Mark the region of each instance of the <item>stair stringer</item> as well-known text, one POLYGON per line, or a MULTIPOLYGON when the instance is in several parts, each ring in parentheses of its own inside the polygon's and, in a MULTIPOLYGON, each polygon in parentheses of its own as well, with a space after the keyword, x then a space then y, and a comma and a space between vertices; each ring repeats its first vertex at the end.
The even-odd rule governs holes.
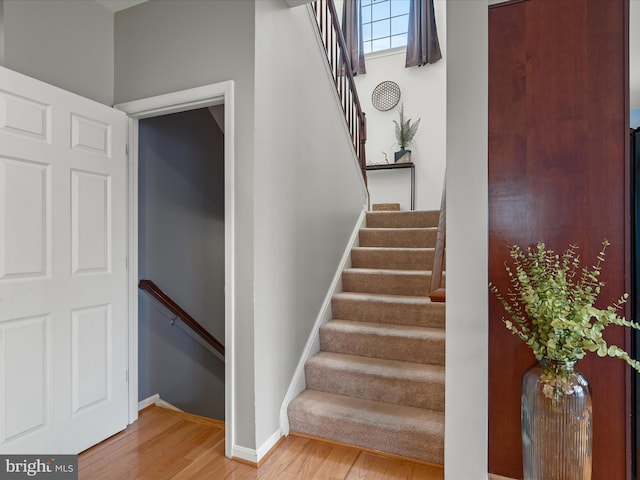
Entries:
POLYGON ((353 248, 359 246, 359 231, 366 223, 367 205, 364 205, 347 244, 341 259, 315 321, 296 368, 293 374, 292 379, 283 400, 280 411, 280 429, 286 437, 289 433, 289 422, 287 409, 291 401, 306 389, 305 370, 305 362, 320 351, 319 331, 321 326, 332 319, 331 301, 334 295, 343 291, 342 284, 342 274, 344 270, 351 267, 351 252, 353 248))

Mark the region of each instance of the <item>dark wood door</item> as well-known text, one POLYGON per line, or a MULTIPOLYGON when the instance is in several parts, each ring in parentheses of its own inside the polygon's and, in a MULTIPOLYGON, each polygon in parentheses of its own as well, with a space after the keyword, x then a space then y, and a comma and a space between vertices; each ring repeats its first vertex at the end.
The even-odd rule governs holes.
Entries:
MULTIPOLYGON (((584 260, 593 261, 604 237, 611 241, 602 275, 607 284, 599 299, 607 306, 628 289, 629 273, 628 140, 628 60, 626 55, 628 0, 528 0, 493 6, 489 14, 489 278, 504 289, 507 283, 503 265, 508 255, 508 245, 516 243, 524 247, 542 241, 558 252, 571 244, 578 244, 584 260)), ((490 298, 489 381, 489 472, 522 479, 520 427, 520 385, 522 373, 536 361, 527 347, 507 331, 502 322, 503 312, 495 298, 490 298)), ((630 473, 629 394, 629 371, 621 361, 589 355, 577 365, 591 382, 594 414, 594 480, 625 479, 630 473)), ((612 328, 605 336, 610 342, 628 347, 628 333, 612 328)))

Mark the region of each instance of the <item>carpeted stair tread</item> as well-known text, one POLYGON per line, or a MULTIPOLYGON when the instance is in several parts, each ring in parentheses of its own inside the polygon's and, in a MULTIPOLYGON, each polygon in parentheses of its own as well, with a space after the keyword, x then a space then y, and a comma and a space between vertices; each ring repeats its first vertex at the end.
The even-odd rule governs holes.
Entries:
POLYGON ((431 272, 423 270, 402 270, 380 269, 349 268, 343 270, 342 279, 343 290, 349 292, 372 293, 377 293, 395 295, 422 296, 428 296, 430 291, 431 279, 431 272))
POLYGON ((432 227, 428 228, 361 228, 359 234, 359 247, 395 247, 424 248, 435 247, 437 235, 437 227, 432 227))
POLYGON ((444 411, 445 371, 443 366, 383 359, 328 352, 320 352, 306 362, 305 369, 306 384, 308 389, 403 405, 440 411, 444 411))
POLYGON ((440 302, 432 302, 427 296, 409 296, 351 292, 342 292, 334 295, 332 299, 332 309, 333 317, 337 319, 359 321, 440 328, 445 328, 445 304, 440 302))
POLYGON ((305 362, 306 390, 289 404, 290 430, 436 463, 444 462, 445 342, 445 303, 431 303, 429 295, 439 215, 438 211, 397 212, 377 211, 367 213, 367 227, 360 229, 358 245, 351 251, 351 265, 342 272, 342 292, 334 294, 332 300, 332 320, 322 325, 319 331, 320 352, 305 362))
POLYGON ((439 222, 439 211, 408 211, 396 212, 372 211, 366 213, 366 223, 368 228, 412 228, 437 227, 439 222))
POLYGON ((397 247, 393 248, 385 247, 354 247, 351 252, 351 262, 353 268, 399 269, 410 270, 428 270, 433 266, 435 248, 415 248, 397 247))
POLYGON ((341 320, 336 319, 328 322, 320 327, 319 335, 320 339, 320 349, 324 351, 403 361, 440 365, 444 365, 445 359, 445 329, 411 326, 341 320))
POLYGON ((423 409, 379 402, 311 390, 306 390, 289 404, 288 411, 291 431, 320 437, 373 449, 415 458, 434 463, 444 464, 444 413, 423 409))

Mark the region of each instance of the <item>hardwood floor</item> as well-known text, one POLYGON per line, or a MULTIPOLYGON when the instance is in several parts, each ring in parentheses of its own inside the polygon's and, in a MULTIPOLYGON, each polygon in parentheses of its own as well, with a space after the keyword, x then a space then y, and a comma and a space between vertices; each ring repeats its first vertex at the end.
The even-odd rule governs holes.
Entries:
POLYGON ((443 467, 409 461, 351 447, 293 435, 284 438, 269 457, 257 468, 235 461, 231 461, 224 456, 224 423, 157 407, 151 407, 141 412, 139 420, 122 432, 80 454, 79 459, 79 480, 139 479, 144 480, 182 480, 197 479, 226 480, 439 480, 444 478, 443 467))

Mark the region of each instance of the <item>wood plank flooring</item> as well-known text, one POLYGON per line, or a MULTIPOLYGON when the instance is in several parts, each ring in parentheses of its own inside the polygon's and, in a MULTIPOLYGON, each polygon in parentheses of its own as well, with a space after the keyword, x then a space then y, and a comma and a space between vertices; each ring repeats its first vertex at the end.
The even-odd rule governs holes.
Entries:
POLYGON ((151 407, 141 412, 139 420, 120 433, 79 455, 79 480, 139 479, 144 480, 188 480, 192 479, 231 480, 439 480, 444 478, 443 467, 409 461, 361 449, 293 435, 284 438, 269 457, 257 468, 224 457, 224 423, 157 407, 151 407))

